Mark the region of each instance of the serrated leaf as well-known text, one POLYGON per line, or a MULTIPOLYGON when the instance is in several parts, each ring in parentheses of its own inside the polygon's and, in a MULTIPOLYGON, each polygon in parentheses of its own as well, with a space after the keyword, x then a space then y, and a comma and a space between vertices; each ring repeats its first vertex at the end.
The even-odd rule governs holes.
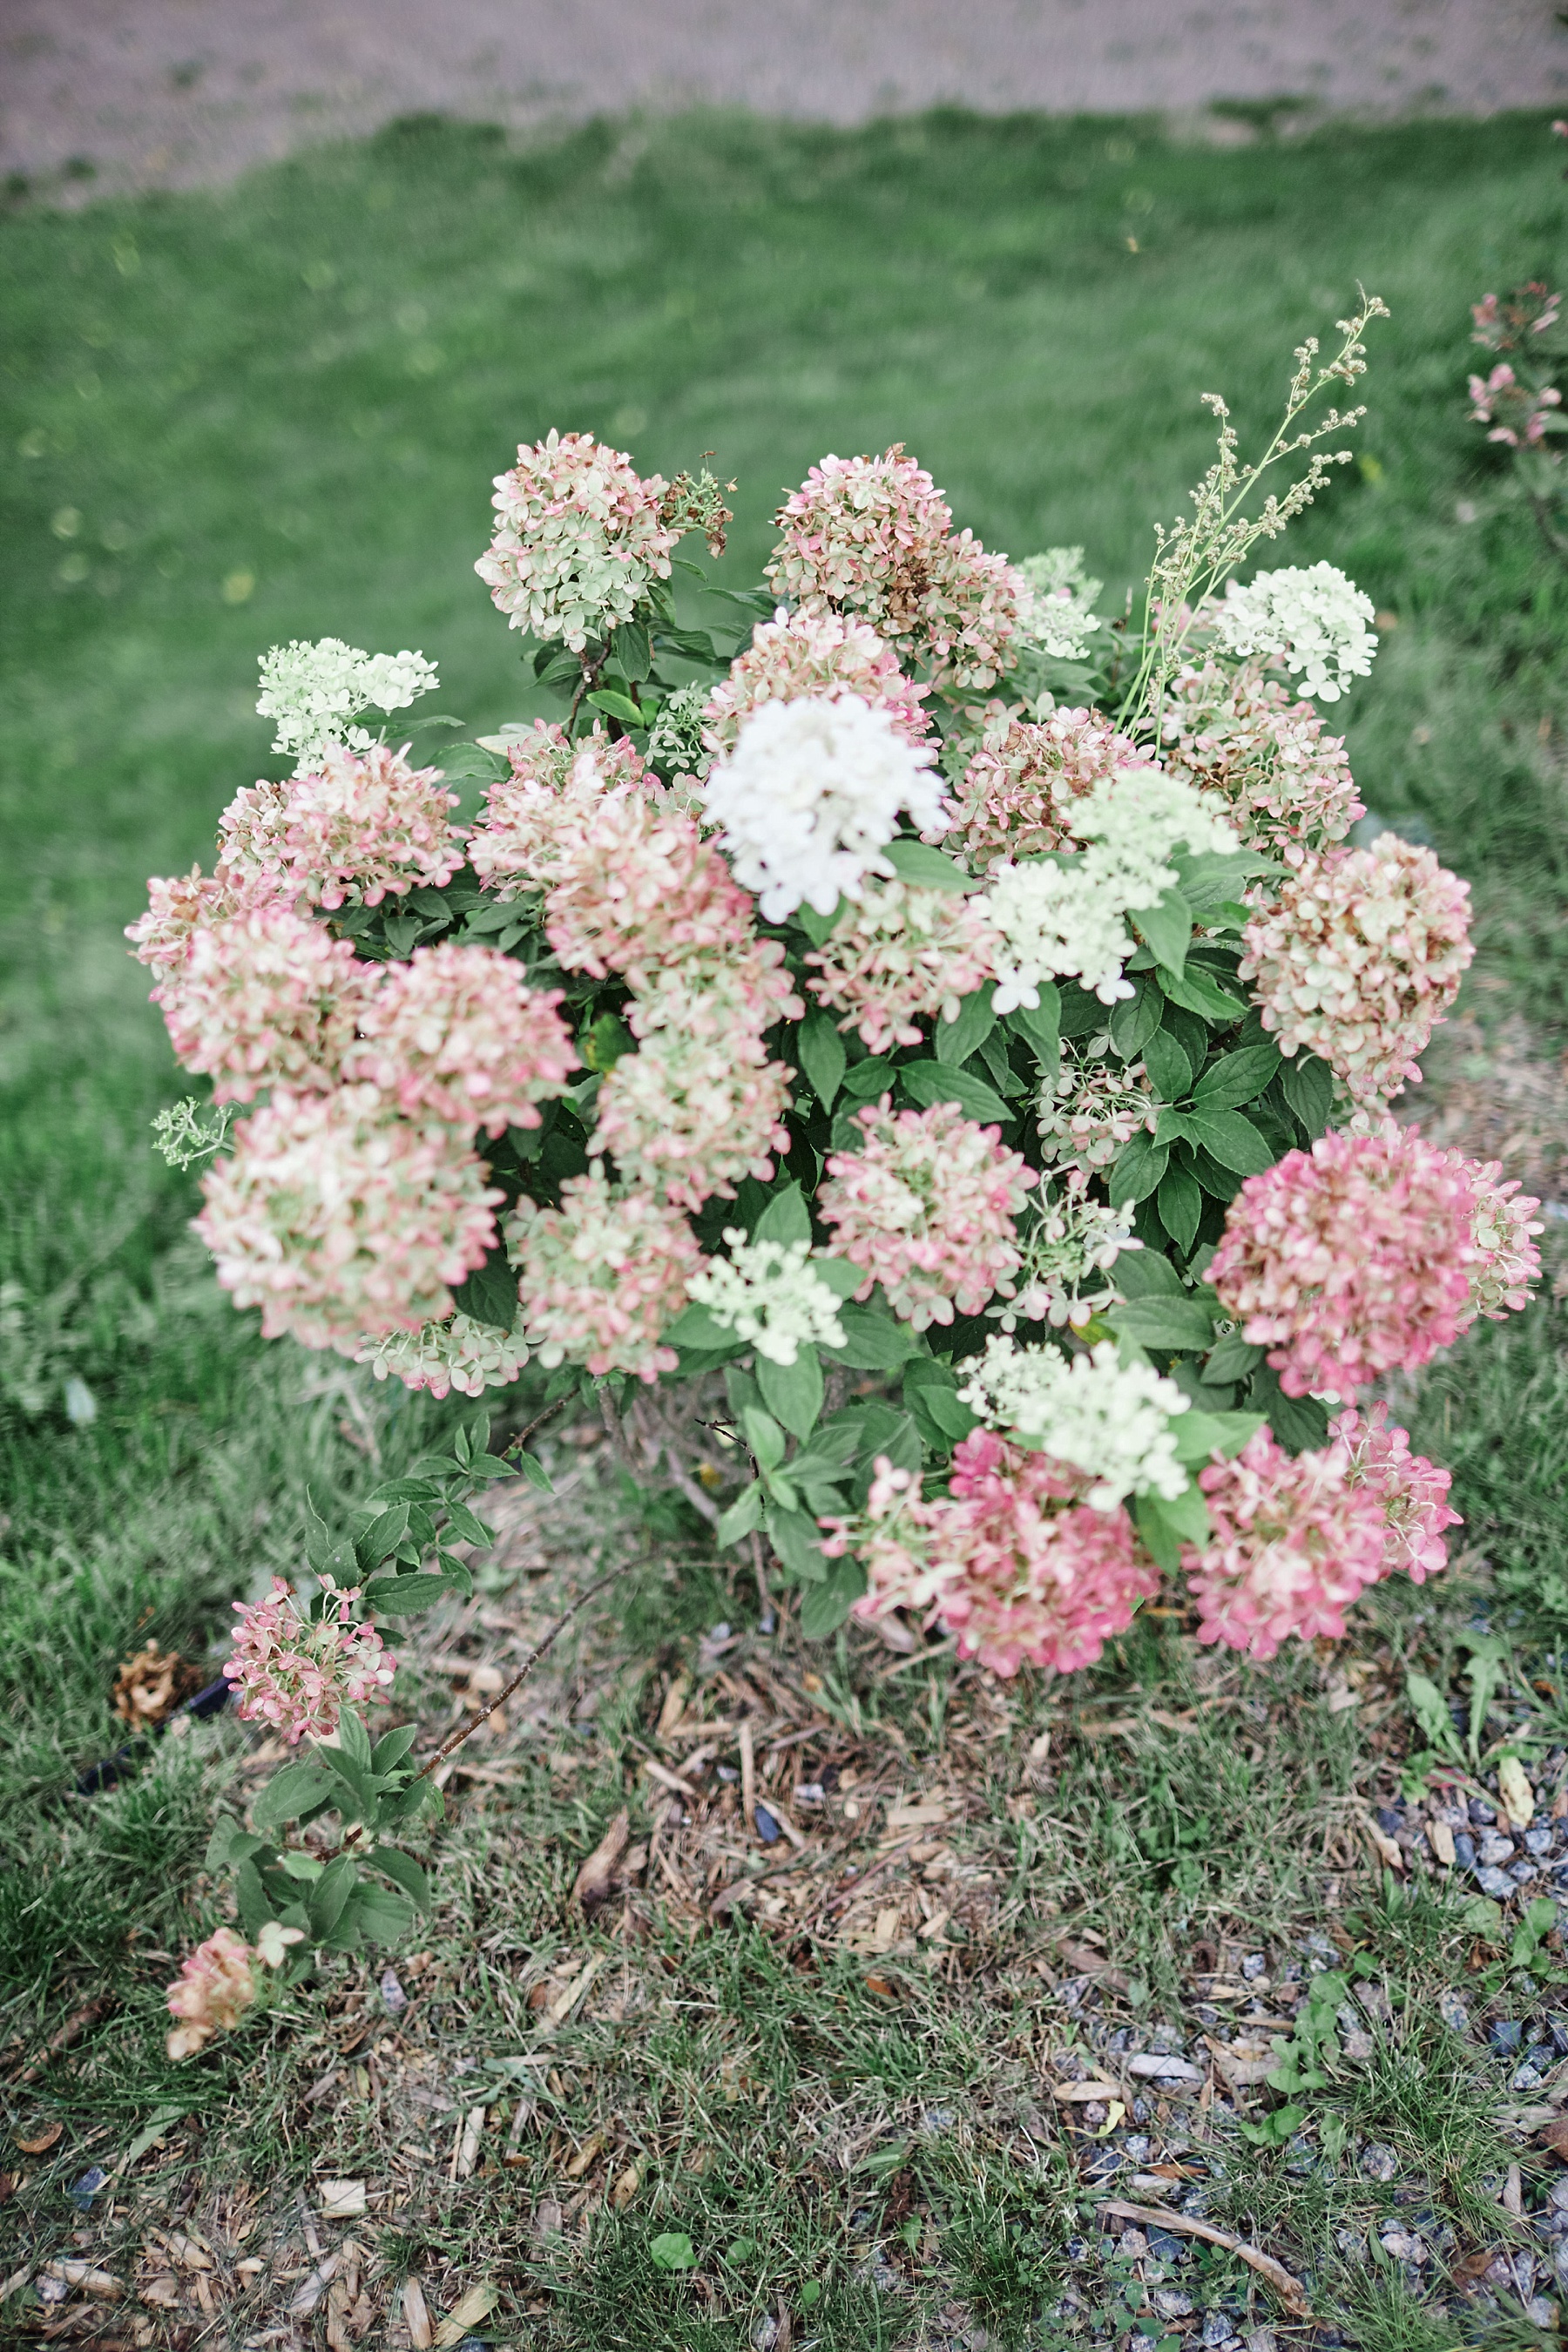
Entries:
POLYGON ((815 1520, 804 1512, 771 1507, 765 1515, 764 1523, 769 1541, 784 1569, 799 1581, 810 1583, 820 1581, 826 1572, 827 1564, 821 1552, 821 1536, 815 1520))
POLYGON ((1231 1333, 1217 1342, 1206 1360, 1204 1372, 1205 1381, 1218 1384, 1230 1383, 1247 1379, 1263 1360, 1264 1349, 1247 1342, 1237 1333, 1231 1333))
POLYGON ((1152 950, 1160 967, 1178 976, 1182 973, 1194 927, 1193 911, 1179 887, 1170 887, 1153 907, 1137 910, 1132 918, 1135 929, 1152 950))
POLYGON ((803 1072, 824 1108, 830 1111, 843 1080, 847 1065, 847 1053, 842 1036, 830 1016, 818 1008, 807 1012, 793 1040, 803 1072))
POLYGON ((353 1892, 356 1934, 383 1946, 395 1945, 411 1932, 416 1916, 413 1906, 403 1893, 362 1883, 353 1892))
POLYGON ((1136 982, 1134 996, 1121 1000, 1110 1009, 1108 1024, 1112 1045, 1118 1055, 1130 1063, 1138 1060, 1149 1038, 1159 1028, 1163 1009, 1161 994, 1143 979, 1136 982))
POLYGON ((810 1240, 811 1232, 810 1216, 799 1182, 793 1182, 770 1198, 754 1228, 753 1239, 786 1244, 810 1240))
POLYGON ((904 1401, 930 1444, 942 1452, 968 1436, 978 1424, 978 1417, 958 1396, 956 1383, 946 1367, 928 1359, 918 1359, 908 1368, 903 1387, 904 1401))
POLYGON ((408 1506, 400 1504, 380 1513, 354 1538, 354 1551, 362 1574, 367 1574, 399 1548, 406 1533, 408 1525, 408 1506))
POLYGON ((1313 1141, 1319 1139, 1326 1129, 1332 1106, 1333 1075, 1328 1065, 1316 1055, 1300 1054, 1284 1061, 1280 1073, 1280 1084, 1288 1105, 1313 1141))
POLYGON ((1279 1048, 1270 1040, 1238 1048, 1220 1057, 1202 1073, 1194 1090, 1194 1107, 1209 1110, 1228 1110, 1254 1100, 1266 1090, 1281 1065, 1279 1048))
POLYGON ((299 1819, 334 1793, 337 1779, 331 1769, 311 1760, 300 1759, 284 1765, 260 1790, 251 1805, 251 1817, 257 1828, 263 1831, 299 1819))
POLYGON ((984 987, 961 1000, 954 1020, 938 1019, 933 1027, 932 1044, 936 1059, 944 1066, 954 1066, 963 1064, 989 1037, 997 1022, 994 1007, 994 983, 987 982, 984 987))
POLYGON ((748 1444, 760 1467, 765 1471, 776 1470, 783 1463, 786 1448, 784 1434, 777 1421, 765 1411, 752 1406, 746 1406, 741 1415, 748 1444))
POLYGON ((1044 1076, 1053 1082, 1060 1068, 1061 995, 1055 984, 1043 979, 1037 985, 1039 1003, 1037 1007, 1017 1006, 1006 1017, 1006 1026, 1025 1038, 1038 1059, 1044 1076))
POLYGON ((984 1125, 1007 1123, 1013 1116, 1005 1100, 988 1085, 970 1072, 933 1061, 919 1061, 904 1066, 898 1074, 902 1092, 924 1109, 946 1103, 955 1103, 963 1118, 984 1125))
POLYGON ((810 1272, 841 1300, 849 1298, 866 1279, 864 1271, 846 1259, 826 1254, 812 1256, 808 1262, 810 1272))
POLYGON ((826 1639, 846 1622, 856 1601, 862 1597, 867 1588, 864 1570, 853 1556, 847 1555, 834 1561, 823 1581, 809 1588, 802 1598, 799 1624, 807 1640, 826 1639))
MULTIPOLYGON (((1156 1191, 1155 1199, 1160 1219, 1167 1234, 1184 1255, 1190 1254, 1201 1220, 1203 1202, 1202 1189, 1188 1169, 1173 1160, 1156 1191)), ((1121 1286, 1116 1275, 1111 1277, 1121 1286)))
POLYGON ((358 1865, 351 1856, 340 1856, 329 1864, 309 1893, 306 1906, 312 1934, 319 1941, 328 1937, 336 1926, 358 1877, 358 1865))
POLYGON ((973 893, 980 885, 942 851, 921 842, 901 838, 889 842, 883 853, 900 880, 914 887, 962 894, 973 893))
POLYGON ((1192 1088, 1192 1066, 1179 1042, 1163 1026, 1155 1029, 1145 1040, 1142 1049, 1142 1059, 1159 1098, 1163 1103, 1173 1104, 1183 1101, 1192 1088))
POLYGON ((374 1853, 374 1866, 394 1880, 419 1911, 428 1911, 430 1903, 427 1875, 422 1866, 411 1856, 396 1848, 378 1844, 374 1853))
POLYGON ((543 1465, 531 1451, 520 1450, 514 1457, 516 1465, 530 1485, 537 1490, 546 1494, 554 1494, 553 1483, 543 1465))
POLYGON ((861 1104, 890 1092, 898 1074, 896 1066, 889 1056, 879 1055, 869 1057, 851 1066, 847 1072, 841 1086, 847 1102, 861 1104))
POLYGON ((1240 1021, 1245 1008, 1218 985, 1196 962, 1191 962, 1179 976, 1163 968, 1156 973, 1160 989, 1169 1000, 1213 1024, 1229 1026, 1240 1021))
POLYGON ((1176 1459, 1188 1469, 1205 1464, 1216 1450, 1227 1460, 1239 1453, 1266 1421, 1260 1412, 1208 1412, 1191 1407, 1187 1412, 1172 1417, 1169 1426, 1175 1440, 1176 1459))
POLYGON ((384 1615, 405 1615, 431 1607, 448 1591, 446 1578, 424 1573, 377 1579, 364 1589, 366 1609, 384 1615))
POLYGON ((1109 1195, 1112 1207, 1132 1204, 1155 1192, 1165 1172, 1169 1159, 1168 1148, 1156 1145, 1146 1132, 1134 1135, 1120 1152, 1110 1171, 1109 1195))
POLYGON ((739 1344, 732 1330, 718 1323, 706 1307, 693 1303, 685 1307, 662 1334, 663 1341, 679 1348, 710 1351, 739 1349, 739 1344))
POLYGON ((759 1355, 755 1360, 755 1376, 765 1405, 775 1419, 798 1438, 805 1439, 809 1434, 820 1412, 824 1395, 824 1378, 815 1346, 802 1343, 793 1364, 784 1365, 759 1355))
POLYGON ((590 705, 626 726, 641 729, 647 725, 647 714, 631 698, 610 688, 598 688, 589 693, 585 698, 590 705))
POLYGON ((1207 1152, 1219 1165, 1243 1177, 1264 1173, 1275 1164, 1276 1155, 1258 1129, 1239 1111, 1211 1109, 1194 1105, 1184 1118, 1184 1129, 1190 1139, 1207 1152))
POLYGON ((1322 1402, 1312 1397, 1293 1398, 1284 1394, 1273 1368, 1262 1364, 1252 1376, 1247 1400, 1248 1406, 1265 1413, 1272 1432, 1282 1447, 1292 1455, 1322 1447, 1327 1436, 1328 1411, 1322 1402))
POLYGON ((261 1849, 264 1839, 245 1831, 235 1816, 220 1815, 214 1825, 205 1852, 204 1866, 209 1874, 237 1865, 261 1849))
POLYGON ((909 1327, 868 1307, 847 1304, 839 1310, 839 1322, 845 1333, 845 1345, 836 1349, 824 1348, 821 1352, 830 1360, 860 1370, 892 1370, 918 1352, 918 1344, 909 1327))
POLYGON ((1134 1300, 1151 1297, 1183 1298, 1187 1293, 1176 1267, 1159 1251, 1142 1247, 1125 1252, 1117 1260, 1115 1283, 1123 1299, 1134 1300))
POLYGON ((1211 1309, 1194 1297, 1151 1298, 1123 1302, 1107 1310, 1106 1318, 1116 1332, 1141 1346, 1168 1351, 1207 1349, 1212 1341, 1214 1318, 1211 1309))

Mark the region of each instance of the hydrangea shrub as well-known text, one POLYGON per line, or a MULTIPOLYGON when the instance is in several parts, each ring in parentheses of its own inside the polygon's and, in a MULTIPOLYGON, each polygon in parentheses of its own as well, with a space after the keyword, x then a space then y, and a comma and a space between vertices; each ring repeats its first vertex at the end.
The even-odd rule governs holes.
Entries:
MULTIPOLYGON (((434 682, 422 655, 374 659, 332 641, 266 656, 262 706, 298 771, 240 793, 224 817, 216 872, 156 882, 133 937, 182 1062, 210 1079, 216 1125, 195 1103, 164 1129, 185 1160, 212 1151, 200 1229, 237 1305, 261 1307, 264 1328, 434 1393, 485 1398, 537 1367, 545 1402, 584 1391, 618 1435, 824 1637, 854 1615, 909 1643, 939 1629, 999 1675, 1083 1667, 1171 1580, 1210 1640, 1266 1659, 1287 1639, 1335 1633, 1367 1584, 1443 1566, 1447 1474, 1413 1455, 1370 1385, 1524 1301, 1538 1263, 1531 1201, 1390 1117, 1469 959, 1465 885, 1399 840, 1347 850, 1354 782, 1322 715, 1371 666, 1368 602, 1331 566, 1230 577, 1327 478, 1319 441, 1361 412, 1300 424, 1309 404, 1362 373, 1365 301, 1327 363, 1304 345, 1276 441, 1245 466, 1221 404, 1220 457, 1160 544, 1142 621, 1101 620, 1077 549, 1013 562, 981 547, 904 450, 821 463, 784 503, 765 590, 723 595, 739 638, 675 579, 691 531, 721 547, 727 510, 710 477, 649 478, 584 434, 549 435, 497 479, 495 538, 476 568, 563 713, 419 759, 366 723, 434 682), (1277 493, 1263 478, 1304 446, 1307 469, 1277 493), (459 823, 453 782, 482 788, 477 817, 459 823)), ((395 1668, 373 1629, 468 1587, 456 1546, 487 1539, 470 1496, 502 1470, 483 1417, 306 1551, 314 1589, 242 1608, 231 1674, 242 1709, 302 1747, 211 1857, 237 1870, 244 1948, 214 1948, 178 1991, 181 2049, 318 1947, 397 1937, 426 1896, 422 1873, 389 1837, 426 1802, 407 1732, 366 1729, 395 1668), (324 1865, 289 1830, 331 1809, 346 1836, 324 1865)))

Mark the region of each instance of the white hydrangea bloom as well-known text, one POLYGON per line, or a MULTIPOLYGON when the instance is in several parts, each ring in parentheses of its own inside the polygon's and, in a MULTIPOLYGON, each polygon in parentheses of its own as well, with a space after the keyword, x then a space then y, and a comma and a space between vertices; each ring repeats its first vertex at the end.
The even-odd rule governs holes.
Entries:
POLYGON ((911 745, 898 732, 889 713, 851 694, 834 698, 768 699, 743 721, 733 752, 710 772, 704 793, 708 821, 721 828, 721 842, 739 883, 758 893, 764 919, 780 921, 805 902, 824 916, 832 913, 842 896, 857 899, 868 873, 889 877, 893 869, 880 853, 893 837, 902 811, 925 835, 945 830, 946 818, 931 747, 911 745))
POLYGON ((1247 587, 1229 583, 1225 603, 1214 610, 1215 627, 1228 649, 1239 656, 1259 656, 1300 677, 1301 692, 1327 703, 1339 699, 1350 680, 1368 674, 1379 640, 1367 625, 1375 616, 1373 602, 1336 566, 1323 561, 1309 568, 1289 567, 1257 574, 1247 587))
POLYGON ((1237 850, 1240 840, 1211 798, 1150 763, 1120 769, 1099 782, 1071 810, 1075 833, 1090 845, 1083 853, 1062 853, 995 867, 984 904, 1006 947, 997 960, 997 1013, 1038 1003, 1038 982, 1047 976, 1076 977, 1107 1005, 1133 993, 1122 968, 1135 948, 1123 917, 1154 905, 1177 878, 1168 856, 1180 843, 1195 852, 1237 850))
POLYGON ((1091 609, 1104 583, 1085 575, 1082 547, 1058 547, 1026 559, 1016 568, 1031 593, 1020 614, 1020 638, 1026 646, 1057 659, 1080 660, 1088 654, 1088 638, 1105 625, 1091 609))
POLYGON ((991 1307, 986 1313, 1010 1334, 1020 1320, 1080 1328, 1099 1310, 1113 1303, 1119 1294, 1113 1282, 1103 1279, 1121 1254, 1144 1246, 1131 1234, 1130 1212, 1111 1208, 1070 1184, 1038 1200, 1038 1221, 1020 1240, 1022 1257, 1014 1296, 991 1307))
POLYGON ((507 1386, 516 1380, 529 1359, 529 1350, 521 1335, 521 1316, 510 1332, 478 1320, 459 1311, 447 1322, 428 1323, 416 1332, 398 1331, 364 1344, 354 1356, 355 1362, 368 1364, 378 1381, 394 1375, 412 1390, 428 1389, 439 1398, 453 1389, 475 1398, 488 1388, 507 1386))
POLYGON ((838 1297, 809 1267, 809 1240, 787 1244, 768 1240, 748 1241, 743 1229, 725 1229, 723 1235, 731 1257, 709 1259, 687 1285, 689 1298, 706 1308, 712 1319, 771 1361, 785 1367, 795 1364, 802 1344, 843 1347, 846 1339, 838 1317, 838 1297))
POLYGON ((1085 1499, 1095 1510, 1113 1510, 1129 1496, 1151 1493, 1173 1500, 1188 1486, 1187 1475, 1176 1459, 1170 1418, 1186 1409, 1188 1401, 1178 1388, 1145 1364, 1122 1364, 1114 1343, 1102 1341, 1088 1355, 1068 1356, 1051 1346, 1019 1349, 1008 1336, 989 1339, 984 1358, 971 1360, 959 1396, 991 1427, 1008 1433, 1094 1477, 1085 1499))
POLYGON ((373 655, 328 637, 318 642, 293 641, 286 647, 274 646, 259 659, 261 690, 257 706, 258 715, 277 722, 273 751, 295 757, 298 777, 315 772, 330 743, 362 751, 377 740, 364 729, 349 723, 357 714, 374 708, 387 713, 406 707, 439 684, 437 670, 422 654, 405 650, 395 655, 373 655))

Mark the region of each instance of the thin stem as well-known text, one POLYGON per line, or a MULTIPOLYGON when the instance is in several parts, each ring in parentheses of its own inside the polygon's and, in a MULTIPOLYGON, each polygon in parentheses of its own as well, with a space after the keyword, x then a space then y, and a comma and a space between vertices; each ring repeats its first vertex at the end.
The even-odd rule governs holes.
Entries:
POLYGON ((537 1432, 563 1409, 571 1400, 569 1395, 559 1399, 538 1415, 507 1444, 500 1458, 525 1450, 529 1441, 537 1432))
POLYGON ((578 1596, 532 1650, 510 1683, 498 1694, 482 1704, 443 1741, 415 1776, 415 1782, 426 1779, 481 1727, 499 1708, 504 1706, 539 1664, 558 1637, 586 1603, 627 1570, 618 1566, 605 1572, 578 1596))

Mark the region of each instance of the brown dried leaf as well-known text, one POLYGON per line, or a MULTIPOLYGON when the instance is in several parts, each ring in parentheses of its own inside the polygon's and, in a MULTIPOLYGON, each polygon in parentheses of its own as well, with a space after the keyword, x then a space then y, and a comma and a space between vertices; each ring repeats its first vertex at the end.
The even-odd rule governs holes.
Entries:
POLYGON ((162 1724, 202 1681, 201 1668, 190 1665, 175 1653, 163 1654, 155 1640, 119 1666, 111 1699, 115 1714, 133 1729, 150 1728, 162 1724))
POLYGON ((16 2144, 24 2154, 32 2155, 41 2154, 54 2147, 63 2135, 64 2126, 62 2121, 57 2120, 43 2126, 30 2136, 25 2137, 19 2132, 16 2137, 16 2144))
POLYGON ((1541 2142, 1563 2161, 1568 2164, 1568 2116, 1558 2115, 1538 2134, 1541 2142))
POLYGON ((611 1894, 616 1867, 629 1842, 629 1814, 625 1807, 616 1814, 597 1846, 583 1864, 574 1882, 571 1898, 587 1911, 604 1903, 611 1894))

